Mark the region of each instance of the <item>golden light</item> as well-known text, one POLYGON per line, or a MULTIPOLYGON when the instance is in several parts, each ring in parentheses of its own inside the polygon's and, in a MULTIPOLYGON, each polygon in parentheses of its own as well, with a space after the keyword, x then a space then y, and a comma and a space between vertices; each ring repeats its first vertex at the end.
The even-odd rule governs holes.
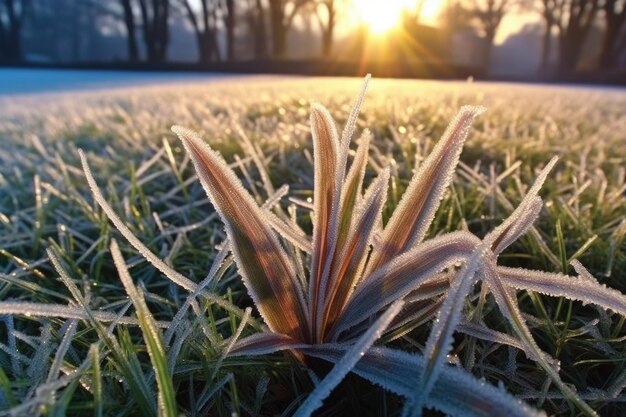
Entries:
POLYGON ((394 28, 399 24, 403 10, 409 8, 414 1, 410 0, 354 0, 354 4, 361 20, 369 27, 370 31, 376 34, 382 34, 394 28))
MULTIPOLYGON (((372 33, 380 35, 385 33, 396 27, 400 24, 403 11, 407 10, 413 12, 420 4, 420 0, 352 0, 361 21, 367 25, 372 33)), ((439 0, 422 0, 420 11, 420 20, 426 24, 433 24, 440 10, 442 2, 439 0)))

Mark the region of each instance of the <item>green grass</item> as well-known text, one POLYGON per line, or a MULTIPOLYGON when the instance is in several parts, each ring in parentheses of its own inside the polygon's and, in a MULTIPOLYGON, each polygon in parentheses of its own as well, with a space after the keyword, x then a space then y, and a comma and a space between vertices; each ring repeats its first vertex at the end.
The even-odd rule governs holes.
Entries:
MULTIPOLYGON (((313 387, 306 370, 288 354, 249 358, 224 358, 223 349, 241 329, 244 336, 258 331, 260 323, 257 312, 242 325, 245 307, 253 307, 233 266, 227 262, 209 288, 223 299, 219 304, 200 295, 175 330, 170 344, 162 346, 163 328, 155 336, 151 325, 171 321, 189 295, 144 261, 113 227, 91 197, 76 151, 83 148, 105 197, 139 239, 175 269, 198 283, 207 275, 225 233, 177 140, 168 130, 173 123, 197 130, 231 162, 239 161, 238 172, 260 203, 268 196, 251 158, 251 149, 236 132, 238 125, 263 153, 273 185, 290 184, 289 196, 302 201, 312 197, 311 143, 308 122, 310 102, 322 102, 342 125, 361 80, 267 78, 178 87, 125 89, 109 93, 85 93, 0 100, 0 299, 7 301, 86 305, 91 309, 138 315, 140 325, 100 323, 93 318, 78 320, 23 315, 0 316, 0 410, 14 409, 16 415, 152 415, 158 391, 186 415, 290 415, 313 387), (109 250, 112 239, 117 239, 135 285, 129 300, 109 250), (46 250, 54 252, 76 291, 70 291, 53 267, 46 250), (55 355, 62 345, 66 355, 55 355)), ((461 156, 462 164, 433 224, 430 235, 465 228, 482 237, 512 211, 540 168, 555 154, 561 158, 541 192, 546 204, 533 235, 529 234, 501 255, 501 264, 572 273, 568 262, 578 258, 601 283, 626 293, 626 93, 619 91, 485 84, 374 80, 357 126, 375 133, 370 166, 383 167, 393 158, 389 202, 398 202, 416 164, 427 154, 461 104, 482 104, 489 110, 478 119, 461 156)), ((623 318, 577 303, 519 291, 518 298, 540 347, 561 361, 561 374, 602 416, 626 413, 626 331, 623 318)), ((565 416, 573 413, 550 385, 544 372, 522 352, 457 333, 453 356, 464 367, 549 412, 565 416)), ((337 390, 319 415, 342 415, 356 407, 361 415, 396 415, 403 401, 351 375, 337 390)), ((482 296, 478 286, 466 309, 494 329, 510 333, 492 298, 482 296)), ((389 342, 404 350, 421 351, 428 336, 428 324, 389 342)), ((295 214, 306 223, 309 213, 299 206, 295 214)))

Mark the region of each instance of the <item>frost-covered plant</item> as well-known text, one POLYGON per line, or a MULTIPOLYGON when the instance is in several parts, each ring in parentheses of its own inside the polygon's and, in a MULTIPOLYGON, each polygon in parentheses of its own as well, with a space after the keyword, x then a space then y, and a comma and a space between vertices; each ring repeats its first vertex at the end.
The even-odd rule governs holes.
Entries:
MULTIPOLYGON (((593 303, 626 316, 626 296, 594 282, 579 263, 574 265, 580 277, 497 266, 497 256, 530 228, 543 206, 538 192, 557 159, 552 159, 539 175, 516 210, 501 225, 481 239, 466 230, 425 238, 443 195, 451 181, 472 122, 484 109, 464 106, 450 124, 434 149, 417 169, 393 215, 383 228, 381 214, 386 201, 389 169, 382 170, 363 193, 363 181, 368 160, 369 132, 364 132, 348 170, 349 147, 364 94, 364 87, 340 136, 328 111, 318 103, 311 107, 311 125, 314 147, 313 234, 309 238, 294 221, 270 211, 271 204, 259 206, 221 156, 192 131, 178 126, 173 127, 190 156, 202 184, 225 225, 228 239, 219 258, 223 259, 229 249, 233 254, 241 277, 268 329, 228 345, 224 351, 230 355, 257 355, 290 349, 300 360, 310 355, 336 364, 299 408, 297 416, 310 415, 345 375, 351 371, 406 398, 403 415, 419 415, 424 407, 432 407, 454 416, 490 415, 492 409, 515 417, 542 414, 502 390, 478 381, 466 371, 446 364, 454 331, 459 329, 473 336, 517 346, 541 366, 568 399, 588 415, 596 414, 559 376, 558 362, 538 347, 519 309, 515 291, 519 288, 593 303), (515 338, 477 324, 460 326, 465 298, 479 279, 484 282, 515 333, 515 338), (427 317, 422 300, 434 300, 426 310, 438 312, 422 354, 407 353, 386 347, 371 347, 380 336, 416 322, 415 317, 427 317)), ((81 152, 85 174, 98 202, 124 236, 153 264, 181 286, 196 294, 204 288, 173 270, 151 252, 130 232, 104 199, 81 152)), ((119 253, 115 252, 118 266, 123 269, 119 253)))

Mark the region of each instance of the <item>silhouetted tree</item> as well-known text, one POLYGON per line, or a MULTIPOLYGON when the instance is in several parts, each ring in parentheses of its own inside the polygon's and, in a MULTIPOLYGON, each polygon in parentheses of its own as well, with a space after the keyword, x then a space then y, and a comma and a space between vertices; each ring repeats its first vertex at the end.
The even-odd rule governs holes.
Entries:
POLYGON ((554 27, 558 27, 562 15, 566 0, 541 0, 541 14, 545 24, 545 30, 543 34, 541 58, 540 68, 544 71, 548 70, 549 64, 549 58, 551 54, 552 36, 552 31, 554 27))
POLYGON ((494 40, 503 18, 512 6, 513 0, 473 0, 470 4, 469 9, 477 24, 477 27, 485 40, 485 47, 483 60, 485 68, 489 68, 493 48, 494 40))
POLYGON ((0 4, 0 61, 15 62, 21 61, 23 57, 21 33, 24 20, 30 9, 31 0, 3 0, 0 4))
POLYGON ((287 33, 292 24, 294 19, 300 8, 312 0, 268 0, 269 4, 270 19, 270 23, 272 38, 272 52, 274 56, 281 57, 285 55, 287 46, 287 33))
POLYGON ((209 62, 222 59, 217 41, 217 25, 219 4, 219 0, 200 0, 201 10, 198 12, 194 10, 188 0, 178 0, 183 7, 187 17, 193 28, 196 37, 198 49, 198 54, 200 62, 209 62))
POLYGON ((314 5, 316 14, 320 27, 322 39, 321 43, 322 47, 321 52, 323 57, 330 57, 332 49, 333 39, 335 28, 337 21, 337 6, 338 0, 319 0, 314 5))
POLYGON ((141 24, 148 61, 152 63, 160 63, 165 61, 169 39, 169 32, 168 23, 170 5, 169 0, 139 0, 141 19, 141 24))
POLYGON ((131 0, 120 0, 123 11, 123 19, 127 34, 127 41, 128 57, 129 61, 133 62, 137 62, 139 59, 138 45, 136 35, 136 29, 135 16, 131 2, 131 0))
POLYGON ((470 10, 465 6, 461 0, 448 0, 442 7, 439 15, 440 27, 442 34, 442 43, 446 50, 444 55, 447 54, 447 58, 452 61, 453 57, 453 38, 455 33, 463 30, 474 29, 471 24, 471 21, 473 17, 470 10))
POLYGON ((615 66, 618 56, 624 49, 626 45, 626 34, 623 32, 626 31, 626 1, 612 0, 605 0, 603 5, 605 24, 605 31, 602 48, 599 60, 600 67, 605 68, 609 68, 615 66))
POLYGON ((266 24, 265 19, 265 12, 261 0, 249 0, 246 7, 245 16, 246 22, 248 27, 248 31, 252 40, 253 53, 255 58, 259 58, 267 56, 268 49, 266 24))
POLYGON ((562 13, 558 22, 559 32, 559 71, 561 75, 568 73, 575 70, 581 54, 584 42, 595 19, 600 7, 600 0, 566 0, 562 13))
POLYGON ((224 0, 223 11, 223 16, 224 24, 226 31, 226 49, 227 47, 226 58, 230 61, 235 60, 235 38, 236 16, 236 9, 234 0, 224 0))

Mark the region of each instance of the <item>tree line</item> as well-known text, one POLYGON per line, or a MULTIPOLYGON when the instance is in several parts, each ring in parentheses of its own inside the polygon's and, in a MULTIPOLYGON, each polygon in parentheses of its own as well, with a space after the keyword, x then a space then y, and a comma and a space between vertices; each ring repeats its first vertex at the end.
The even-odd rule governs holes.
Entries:
MULTIPOLYGON (((354 10, 353 0, 60 0, 0 0, 0 62, 15 63, 24 60, 22 41, 24 28, 29 22, 32 30, 42 30, 62 14, 67 15, 71 24, 61 25, 58 30, 77 45, 81 40, 81 31, 93 31, 94 22, 101 21, 124 28, 127 61, 157 64, 166 62, 171 35, 171 23, 174 18, 185 21, 194 35, 198 59, 202 63, 239 60, 237 44, 244 36, 251 45, 252 57, 257 58, 287 58, 288 35, 293 29, 296 19, 313 23, 319 36, 319 57, 332 58, 337 29, 354 10)), ((597 67, 604 69, 615 68, 619 63, 619 59, 626 51, 626 0, 447 0, 440 11, 437 36, 443 39, 461 31, 467 31, 480 37, 484 44, 482 61, 485 67, 489 66, 495 39, 507 14, 534 13, 541 18, 543 25, 541 68, 546 72, 551 65, 550 56, 557 56, 556 68, 560 73, 576 70, 585 42, 592 28, 600 28, 603 34, 599 50, 597 67)), ((407 10, 402 19, 402 30, 417 42, 425 40, 421 13, 425 0, 415 0, 415 5, 407 10)), ((368 28, 361 27, 354 30, 362 32, 368 28)))

